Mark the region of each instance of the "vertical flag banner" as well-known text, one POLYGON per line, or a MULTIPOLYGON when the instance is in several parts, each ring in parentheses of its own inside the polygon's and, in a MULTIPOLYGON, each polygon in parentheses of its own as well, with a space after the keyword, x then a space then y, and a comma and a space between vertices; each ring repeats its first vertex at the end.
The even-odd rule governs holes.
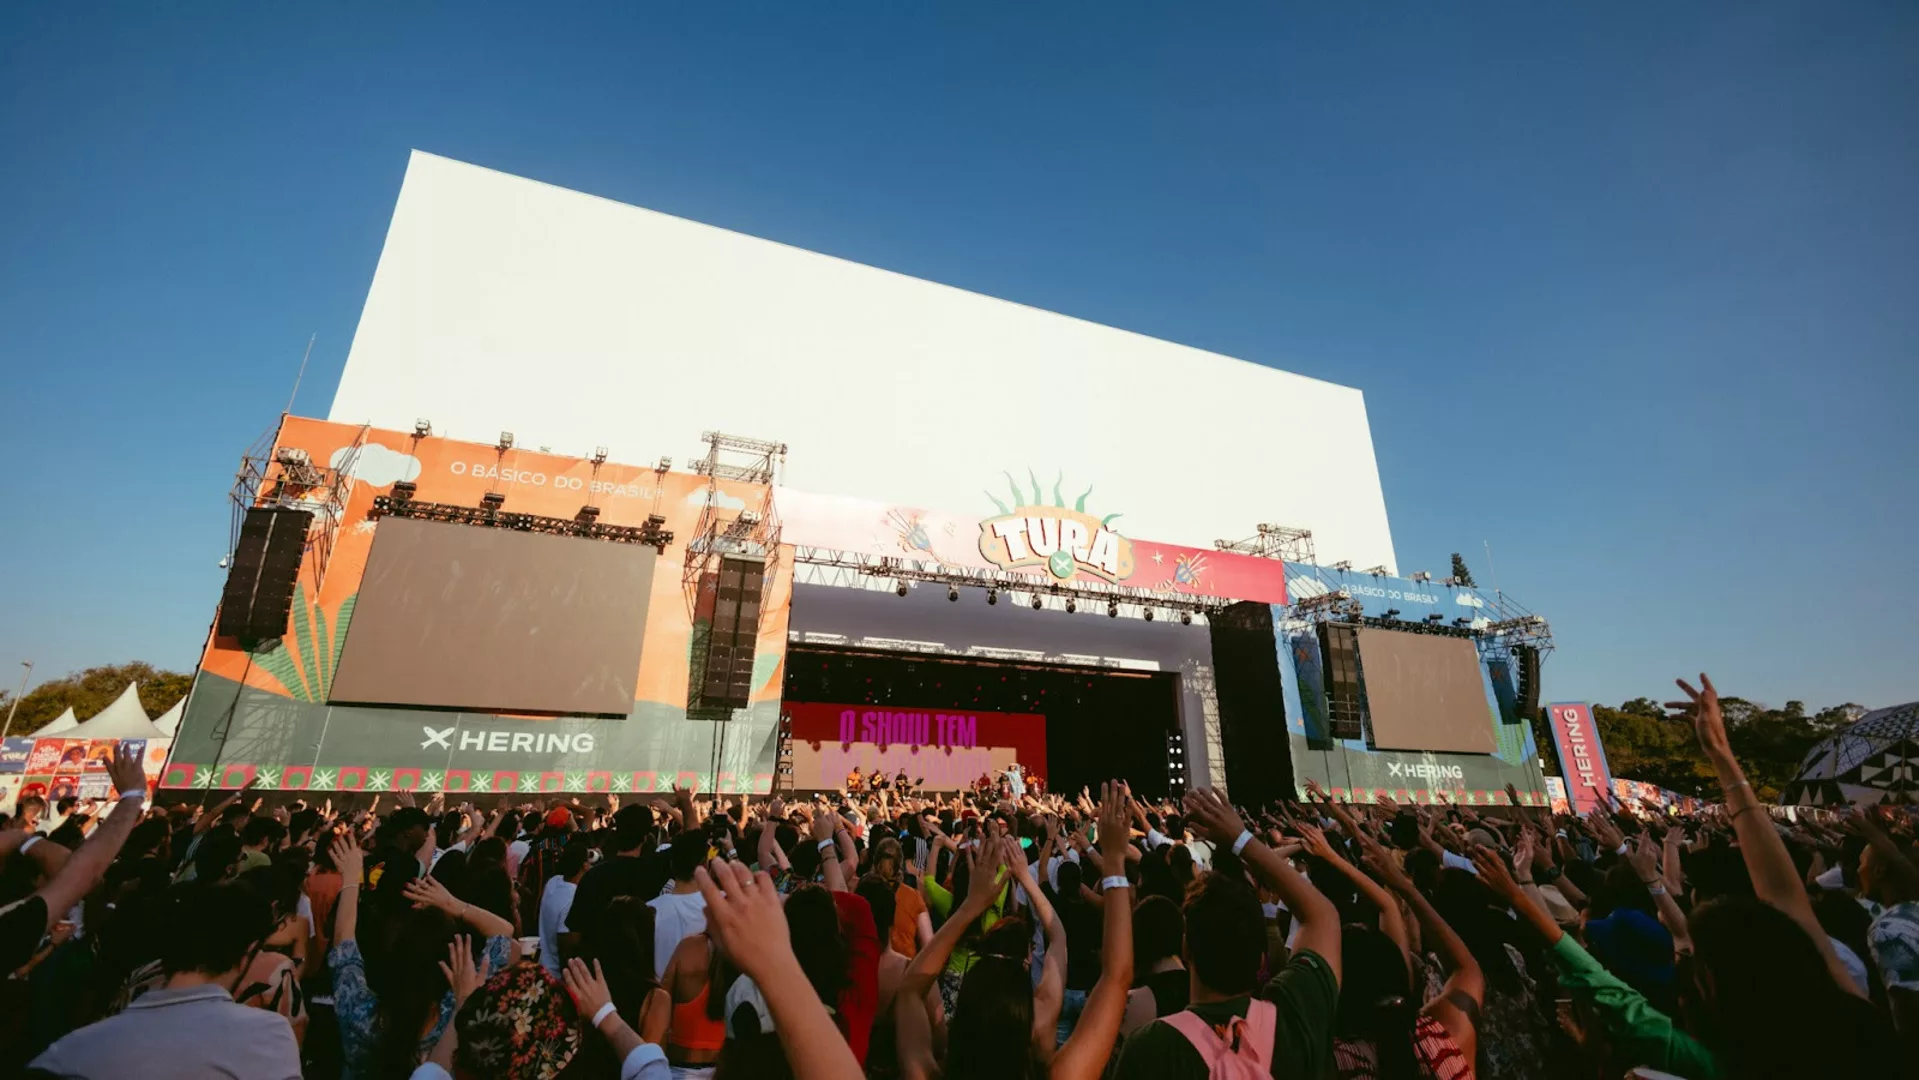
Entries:
POLYGON ((1569 800, 1575 813, 1583 815, 1603 805, 1602 796, 1611 793, 1611 779, 1590 706, 1583 703, 1556 703, 1548 706, 1549 717, 1569 800))

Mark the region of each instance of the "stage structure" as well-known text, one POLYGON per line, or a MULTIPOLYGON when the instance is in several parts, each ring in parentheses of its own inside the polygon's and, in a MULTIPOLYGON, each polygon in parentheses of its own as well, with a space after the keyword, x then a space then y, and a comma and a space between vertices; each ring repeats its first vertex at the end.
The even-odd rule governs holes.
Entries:
POLYGON ((767 469, 733 472, 723 453, 743 441, 728 435, 708 444, 712 469, 619 464, 602 449, 581 458, 521 449, 511 430, 486 443, 447 440, 422 419, 408 432, 285 417, 268 440, 247 455, 236 490, 236 516, 243 522, 262 512, 312 514, 309 531, 271 536, 263 565, 291 565, 283 580, 235 559, 225 596, 244 595, 255 617, 283 601, 284 613, 265 634, 226 634, 227 603, 209 635, 162 787, 227 789, 255 779, 267 789, 342 791, 412 790, 504 794, 666 790, 675 782, 728 791, 766 790, 771 785, 791 577, 781 556, 767 469), (728 571, 740 561, 758 568, 751 603, 728 571), (716 656, 714 626, 722 630, 727 656, 716 656), (284 601, 264 591, 276 581, 290 594, 284 601))
POLYGON ((1354 798, 1502 800, 1505 782, 1544 803, 1532 725, 1552 635, 1543 620, 1499 595, 1398 570, 1360 391, 421 153, 413 154, 328 421, 289 417, 246 455, 235 488, 231 570, 165 777, 167 787, 348 791, 415 789, 504 794, 663 790, 676 781, 733 793, 820 782, 857 763, 954 781, 1017 759, 1039 780, 1072 789, 1122 775, 1152 794, 1208 783, 1251 803, 1299 793, 1309 777, 1354 798), (1204 401, 1205 422, 1146 436, 1124 419, 1158 398, 1204 401), (1273 459, 1273 425, 1288 429, 1283 462, 1273 459), (1031 408, 980 408, 1016 396, 1031 408))

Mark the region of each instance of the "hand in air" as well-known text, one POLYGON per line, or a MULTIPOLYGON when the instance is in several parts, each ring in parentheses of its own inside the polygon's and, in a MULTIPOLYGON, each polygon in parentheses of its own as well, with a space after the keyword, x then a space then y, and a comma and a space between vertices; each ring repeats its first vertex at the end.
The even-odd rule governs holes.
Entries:
POLYGON ((484 956, 475 964, 471 947, 471 939, 465 934, 455 934, 448 948, 448 961, 438 963, 440 968, 454 994, 456 1010, 477 989, 488 979, 490 961, 484 956))
POLYGON ((1189 823, 1197 823, 1215 845, 1230 848, 1246 828, 1240 816, 1222 796, 1207 788, 1195 788, 1186 795, 1184 805, 1189 823))

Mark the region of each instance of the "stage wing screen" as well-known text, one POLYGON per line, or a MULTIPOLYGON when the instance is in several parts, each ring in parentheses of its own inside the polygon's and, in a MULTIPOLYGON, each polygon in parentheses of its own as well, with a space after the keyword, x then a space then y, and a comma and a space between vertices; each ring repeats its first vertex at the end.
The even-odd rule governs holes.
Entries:
POLYGON ((1490 709, 1474 643, 1466 638, 1361 627, 1358 633, 1360 660, 1375 746, 1382 749, 1491 753, 1496 749, 1490 709))
POLYGON ((380 521, 330 696, 332 702, 569 714, 628 715, 632 709, 656 552, 648 546, 389 517, 380 521))

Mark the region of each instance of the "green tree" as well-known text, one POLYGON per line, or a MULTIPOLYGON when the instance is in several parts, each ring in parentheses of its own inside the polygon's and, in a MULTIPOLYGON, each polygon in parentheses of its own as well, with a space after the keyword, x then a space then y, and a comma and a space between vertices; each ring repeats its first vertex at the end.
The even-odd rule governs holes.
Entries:
MULTIPOLYGON (((1649 699, 1637 698, 1616 707, 1594 705, 1593 712, 1612 775, 1656 784, 1680 793, 1716 799, 1720 793, 1713 772, 1698 749, 1692 728, 1682 719, 1668 718, 1663 708, 1649 699)), ((1803 702, 1791 701, 1777 710, 1736 696, 1721 699, 1731 745, 1760 799, 1776 800, 1814 746, 1852 721, 1861 712, 1856 706, 1837 706, 1808 717, 1803 702)))
POLYGON ((1451 554, 1452 571, 1451 575, 1457 585, 1467 587, 1477 587, 1469 569, 1460 553, 1455 552, 1451 554))
MULTIPOLYGON (((137 661, 123 664, 94 667, 39 684, 21 698, 10 733, 15 736, 31 734, 58 717, 70 706, 82 721, 98 713, 120 695, 130 681, 138 684, 140 702, 150 718, 156 718, 184 697, 191 685, 192 675, 161 670, 148 663, 137 661)), ((0 693, 0 719, 13 704, 11 693, 0 693)))

